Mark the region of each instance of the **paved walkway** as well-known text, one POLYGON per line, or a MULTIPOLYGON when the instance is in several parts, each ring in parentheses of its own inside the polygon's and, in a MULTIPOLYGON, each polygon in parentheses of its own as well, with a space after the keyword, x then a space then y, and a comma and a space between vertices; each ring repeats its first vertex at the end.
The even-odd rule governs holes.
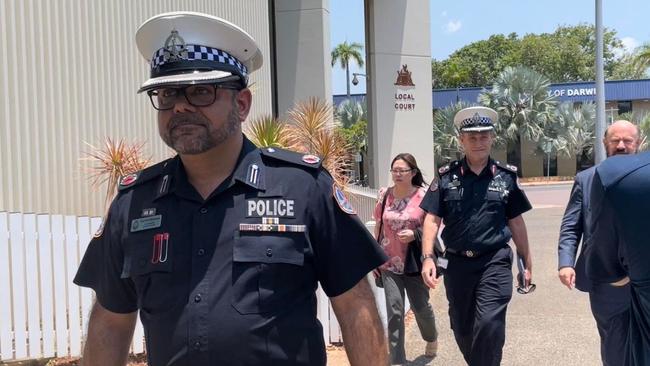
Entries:
MULTIPOLYGON (((537 208, 525 215, 534 260, 533 279, 537 286, 536 292, 524 296, 515 292, 509 307, 507 321, 507 335, 502 365, 530 365, 539 366, 599 365, 599 346, 597 332, 594 321, 589 310, 588 295, 562 286, 557 278, 557 238, 561 219, 564 211, 564 207, 537 208)), ((407 344, 408 359, 413 361, 408 365, 466 365, 456 345, 449 326, 448 309, 443 287, 432 291, 432 302, 435 308, 440 336, 439 341, 440 346, 438 357, 432 360, 422 357, 424 343, 419 337, 416 324, 412 322, 408 325, 407 344)))

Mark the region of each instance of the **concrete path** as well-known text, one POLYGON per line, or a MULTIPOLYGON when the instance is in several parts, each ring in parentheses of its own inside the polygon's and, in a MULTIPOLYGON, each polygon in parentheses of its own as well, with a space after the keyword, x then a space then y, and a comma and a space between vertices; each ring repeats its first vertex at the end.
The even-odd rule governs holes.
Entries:
MULTIPOLYGON (((533 282, 537 284, 536 292, 526 295, 521 295, 515 292, 508 311, 506 340, 502 365, 567 366, 576 365, 600 365, 599 342, 596 327, 589 308, 588 294, 574 290, 570 291, 560 283, 557 277, 557 242, 560 223, 569 194, 571 185, 560 185, 543 187, 526 187, 525 190, 535 209, 524 215, 527 225, 530 243, 533 254, 533 282)), ((448 306, 443 287, 431 291, 440 336, 438 357, 432 360, 422 357, 424 343, 420 338, 416 324, 412 322, 408 325, 407 344, 408 359, 413 361, 408 365, 466 365, 456 345, 449 325, 448 306)))

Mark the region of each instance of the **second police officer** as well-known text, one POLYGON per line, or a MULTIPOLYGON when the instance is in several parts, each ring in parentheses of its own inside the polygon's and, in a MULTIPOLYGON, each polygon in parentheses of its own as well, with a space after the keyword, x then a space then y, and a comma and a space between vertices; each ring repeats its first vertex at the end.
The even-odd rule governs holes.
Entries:
POLYGON ((485 107, 469 107, 458 112, 453 120, 459 131, 459 139, 465 154, 463 158, 440 168, 421 204, 421 208, 427 212, 423 228, 423 279, 432 289, 437 285, 436 264, 445 271, 444 281, 449 307, 450 322, 457 343, 467 363, 472 366, 500 364, 505 337, 505 323, 507 306, 512 297, 513 281, 512 271, 513 253, 508 243, 512 238, 525 267, 525 280, 519 291, 525 294, 532 288, 530 284, 532 264, 525 223, 522 214, 532 208, 527 198, 518 185, 516 167, 491 159, 490 154, 495 135, 493 122, 497 120, 497 112, 485 107), (442 221, 445 226, 441 235, 447 250, 440 258, 436 258, 433 248, 442 221))

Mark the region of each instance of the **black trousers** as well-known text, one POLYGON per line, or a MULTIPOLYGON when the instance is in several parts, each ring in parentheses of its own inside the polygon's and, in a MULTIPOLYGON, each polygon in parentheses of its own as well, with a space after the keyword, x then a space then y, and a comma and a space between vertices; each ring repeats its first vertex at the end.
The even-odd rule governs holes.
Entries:
POLYGON ((444 281, 449 307, 450 322, 457 343, 468 365, 473 366, 487 366, 500 365, 502 357, 502 350, 505 340, 505 326, 507 306, 512 297, 513 286, 512 265, 512 250, 508 246, 477 258, 469 258, 448 254, 448 266, 445 272, 444 281))
POLYGON ((629 326, 629 311, 631 303, 631 292, 629 284, 622 287, 615 287, 608 284, 593 284, 589 293, 591 309, 596 322, 601 342, 601 358, 604 366, 613 366, 620 365, 626 354, 626 343, 629 326))

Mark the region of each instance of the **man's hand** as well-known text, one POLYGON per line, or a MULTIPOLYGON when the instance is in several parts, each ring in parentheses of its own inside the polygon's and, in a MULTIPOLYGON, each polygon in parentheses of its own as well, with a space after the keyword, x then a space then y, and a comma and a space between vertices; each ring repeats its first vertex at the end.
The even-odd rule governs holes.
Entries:
POLYGON ((439 281, 436 277, 436 273, 435 258, 425 258, 422 264, 422 270, 421 274, 424 281, 427 286, 433 289, 438 285, 439 281))
POLYGON ((345 349, 351 366, 380 366, 389 365, 387 341, 379 316, 373 293, 365 276, 354 287, 342 294, 331 299, 332 306, 341 327, 345 349))
POLYGON ((570 267, 564 267, 559 270, 558 275, 558 276, 560 280, 565 286, 571 290, 575 287, 575 272, 574 268, 570 267))

